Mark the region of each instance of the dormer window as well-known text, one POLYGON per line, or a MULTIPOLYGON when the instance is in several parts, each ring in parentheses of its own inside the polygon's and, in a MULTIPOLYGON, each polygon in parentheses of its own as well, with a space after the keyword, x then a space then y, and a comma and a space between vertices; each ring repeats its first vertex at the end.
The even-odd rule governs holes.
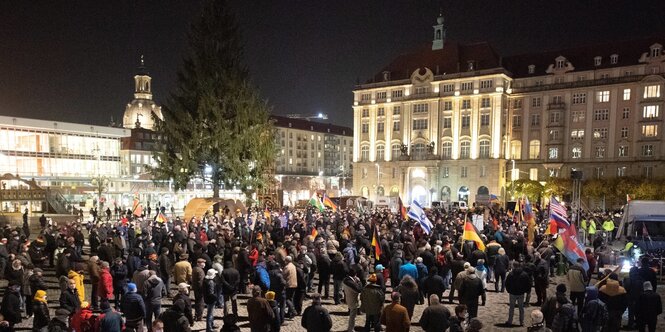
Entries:
POLYGON ((601 56, 598 56, 594 57, 594 65, 596 66, 600 66, 602 63, 602 58, 601 56))
POLYGON ((557 59, 556 62, 556 68, 564 68, 565 64, 565 59, 557 59))
POLYGON ((476 69, 475 68, 474 61, 472 60, 470 61, 468 61, 467 64, 468 71, 472 71, 476 69))
POLYGON ((618 62, 618 54, 612 54, 610 57, 610 63, 613 64, 617 64, 618 62))
POLYGON ((529 65, 528 68, 528 73, 530 74, 534 74, 535 72, 535 65, 531 64, 533 65, 529 65))
POLYGON ((390 79, 390 72, 388 71, 384 71, 383 74, 383 80, 385 81, 389 81, 390 79))
POLYGON ((658 44, 655 44, 650 47, 651 50, 650 57, 654 58, 660 56, 662 48, 662 45, 658 44))

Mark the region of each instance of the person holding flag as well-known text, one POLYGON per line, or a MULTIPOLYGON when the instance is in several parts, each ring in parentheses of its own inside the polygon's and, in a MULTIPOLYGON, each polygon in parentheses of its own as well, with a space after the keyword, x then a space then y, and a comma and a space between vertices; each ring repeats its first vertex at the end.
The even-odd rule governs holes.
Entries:
POLYGON ((323 212, 325 209, 323 204, 321 200, 318 195, 319 194, 314 193, 310 200, 307 203, 313 206, 319 210, 319 212, 323 212))
POLYGON ((414 199, 409 209, 408 213, 408 217, 417 221, 420 226, 427 235, 430 235, 433 225, 426 215, 422 207, 419 202, 414 199))
POLYGON ((464 226, 462 237, 463 242, 464 241, 473 241, 476 245, 477 249, 484 251, 485 251, 485 245, 481 238, 480 237, 476 228, 472 223, 467 220, 466 219, 464 226))

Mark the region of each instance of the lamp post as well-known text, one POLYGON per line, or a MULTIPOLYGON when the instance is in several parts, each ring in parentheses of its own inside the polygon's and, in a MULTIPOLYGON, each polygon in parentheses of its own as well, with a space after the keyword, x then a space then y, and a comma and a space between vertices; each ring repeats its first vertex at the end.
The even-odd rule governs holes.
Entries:
POLYGON ((515 160, 513 159, 511 159, 512 168, 511 171, 511 199, 513 199, 514 193, 514 182, 515 160))

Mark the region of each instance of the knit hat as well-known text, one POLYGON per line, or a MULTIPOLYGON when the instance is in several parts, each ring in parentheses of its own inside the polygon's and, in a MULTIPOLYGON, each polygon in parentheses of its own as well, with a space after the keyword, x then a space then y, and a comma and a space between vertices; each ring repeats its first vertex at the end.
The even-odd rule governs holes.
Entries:
POLYGON ((469 329, 475 331, 479 331, 482 329, 483 325, 481 321, 477 318, 472 318, 469 323, 469 329))
POLYGON ((558 293, 565 293, 567 292, 567 288, 565 284, 559 284, 558 286, 557 284, 556 291, 558 293))
POLYGON ((47 293, 43 290, 37 290, 34 297, 34 300, 40 302, 47 303, 46 297, 47 293))
POLYGON ((127 288, 128 292, 133 293, 135 293, 137 291, 137 287, 136 284, 132 283, 128 283, 127 286, 127 288))
POLYGON ((643 290, 646 291, 652 291, 653 289, 653 287, 650 281, 644 281, 643 286, 643 290))
POLYGON ((381 264, 377 264, 375 268, 376 271, 382 271, 386 268, 381 264))
POLYGON ((276 295, 276 293, 272 291, 267 291, 269 292, 266 292, 265 296, 267 300, 274 300, 276 295))
POLYGON ((471 266, 469 262, 465 262, 464 264, 464 268, 465 270, 469 268, 471 266))

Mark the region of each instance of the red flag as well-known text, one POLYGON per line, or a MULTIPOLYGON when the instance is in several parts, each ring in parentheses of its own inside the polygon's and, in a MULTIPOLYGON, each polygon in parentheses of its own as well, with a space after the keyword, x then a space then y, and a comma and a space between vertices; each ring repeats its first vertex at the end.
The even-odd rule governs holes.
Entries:
POLYGON ((398 197, 398 206, 399 212, 403 220, 407 220, 407 212, 406 208, 403 204, 401 198, 402 197, 398 197))
POLYGON ((498 221, 495 216, 494 218, 493 216, 492 222, 494 231, 495 230, 496 231, 499 227, 498 221))

